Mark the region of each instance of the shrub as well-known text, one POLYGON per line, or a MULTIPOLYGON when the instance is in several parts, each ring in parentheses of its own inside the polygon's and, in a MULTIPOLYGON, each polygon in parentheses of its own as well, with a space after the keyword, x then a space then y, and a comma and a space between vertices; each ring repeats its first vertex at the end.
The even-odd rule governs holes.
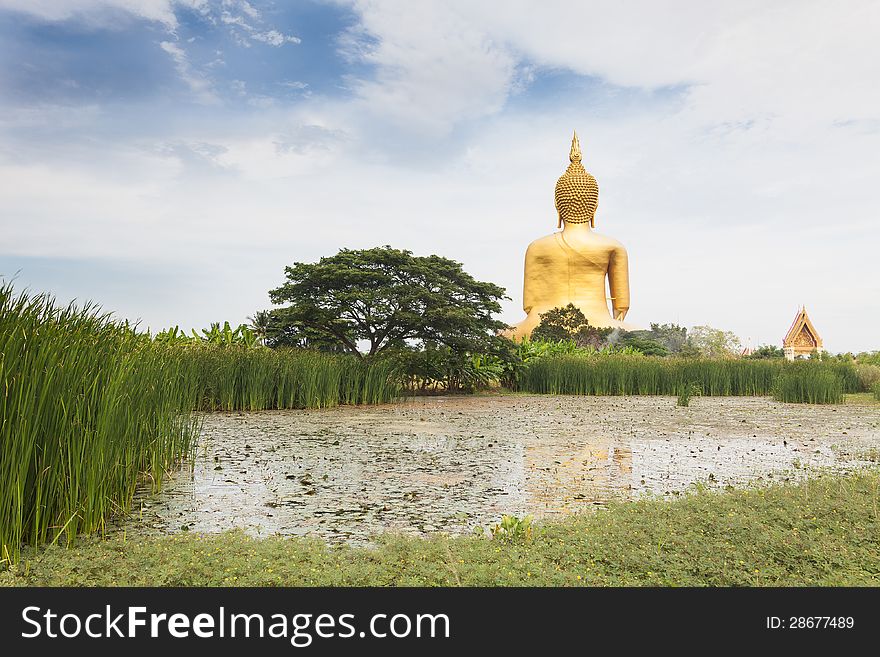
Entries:
POLYGON ((872 391, 876 383, 880 383, 880 366, 869 364, 856 364, 855 369, 862 391, 872 391))

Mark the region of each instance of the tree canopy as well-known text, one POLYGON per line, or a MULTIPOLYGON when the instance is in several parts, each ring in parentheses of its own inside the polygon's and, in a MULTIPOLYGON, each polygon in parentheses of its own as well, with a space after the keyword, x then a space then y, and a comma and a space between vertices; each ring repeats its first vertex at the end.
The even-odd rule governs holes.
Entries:
POLYGON ((541 313, 541 323, 531 332, 531 340, 544 340, 556 342, 567 340, 573 340, 579 348, 589 346, 597 348, 601 347, 611 332, 612 328, 602 328, 591 326, 582 311, 570 302, 567 306, 553 309, 545 313, 541 313))
POLYGON ((619 344, 633 347, 647 355, 665 356, 671 354, 678 354, 687 344, 687 332, 686 328, 673 324, 666 324, 650 323, 650 330, 621 331, 619 338, 619 344))
POLYGON ((648 356, 659 356, 663 357, 667 356, 671 353, 662 343, 657 340, 633 335, 628 332, 620 341, 620 345, 631 347, 648 356))
POLYGON ((739 355, 742 349, 740 340, 733 332, 720 330, 706 325, 692 327, 688 339, 688 343, 698 350, 701 356, 711 358, 725 358, 739 355))
POLYGON ((506 298, 504 289, 492 283, 478 281, 464 271, 460 263, 438 256, 415 256, 409 251, 384 246, 362 250, 344 249, 315 263, 296 263, 285 268, 286 282, 269 293, 273 303, 290 305, 274 311, 273 333, 326 345, 337 345, 348 352, 363 355, 358 348, 359 343, 365 343, 368 356, 411 341, 429 341, 460 350, 490 350, 497 331, 507 326, 492 317, 501 310, 499 300, 506 298))
POLYGON ((784 358, 785 354, 783 349, 775 345, 762 345, 753 351, 747 358, 756 359, 784 358))

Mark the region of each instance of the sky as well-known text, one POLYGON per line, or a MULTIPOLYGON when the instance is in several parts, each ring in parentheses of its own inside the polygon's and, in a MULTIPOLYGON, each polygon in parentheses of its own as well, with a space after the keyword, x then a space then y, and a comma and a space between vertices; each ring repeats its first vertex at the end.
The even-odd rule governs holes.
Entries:
POLYGON ((522 265, 528 243, 557 229, 552 189, 567 165, 572 129, 578 131, 586 165, 601 187, 595 228, 625 243, 630 257, 631 324, 711 325, 738 334, 745 344, 779 344, 801 305, 805 306, 829 351, 880 349, 880 230, 880 3, 872 1, 603 2, 431 0, 246 1, 242 0, 0 0, 0 274, 20 288, 51 292, 62 302, 92 300, 147 329, 204 327, 217 320, 237 324, 270 304, 267 291, 282 284, 284 266, 350 249, 384 245, 453 258, 475 277, 507 288, 503 321, 522 320, 522 265))

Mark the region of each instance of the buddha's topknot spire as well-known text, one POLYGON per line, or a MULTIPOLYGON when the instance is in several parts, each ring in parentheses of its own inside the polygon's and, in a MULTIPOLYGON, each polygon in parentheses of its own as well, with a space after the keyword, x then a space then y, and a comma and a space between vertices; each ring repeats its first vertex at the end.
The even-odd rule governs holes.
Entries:
POLYGON ((558 227, 562 226, 563 222, 575 224, 586 223, 595 226, 595 216, 598 200, 598 186, 593 176, 586 171, 581 161, 582 153, 577 134, 574 131, 570 152, 570 163, 567 169, 557 182, 555 192, 555 202, 558 213, 558 227))
POLYGON ((576 131, 574 131, 572 141, 570 152, 570 162, 581 162, 582 154, 578 138, 576 131))

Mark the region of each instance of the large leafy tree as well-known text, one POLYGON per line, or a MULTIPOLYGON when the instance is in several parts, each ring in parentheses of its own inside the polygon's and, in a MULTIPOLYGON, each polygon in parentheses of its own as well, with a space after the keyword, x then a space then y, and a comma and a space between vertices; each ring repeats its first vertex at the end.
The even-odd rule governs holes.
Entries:
POLYGON ((669 355, 669 350, 659 341, 649 338, 642 337, 628 333, 619 341, 622 345, 631 347, 641 352, 642 354, 650 356, 659 356, 664 357, 669 355))
POLYGON ((696 348, 701 356, 711 358, 727 358, 739 355, 742 349, 740 340, 733 332, 720 330, 706 325, 692 327, 688 339, 688 344, 696 348))
POLYGON ((687 332, 686 328, 673 324, 663 324, 651 323, 649 330, 622 331, 619 336, 619 344, 633 347, 647 355, 665 356, 671 353, 679 353, 687 343, 687 332))
POLYGON ((492 317, 501 310, 499 300, 506 297, 504 289, 491 283, 477 281, 463 270, 460 263, 434 255, 424 257, 414 256, 411 252, 386 246, 363 250, 345 249, 316 263, 296 263, 286 268, 286 282, 269 293, 273 304, 290 304, 273 312, 277 325, 281 330, 338 345, 351 353, 363 355, 358 346, 363 343, 369 356, 413 341, 438 343, 459 351, 490 350, 497 331, 507 326, 492 317))
POLYGON ((566 307, 558 307, 541 314, 541 323, 531 332, 531 340, 544 340, 556 342, 567 340, 573 340, 580 347, 601 347, 611 332, 612 328, 602 328, 591 326, 582 311, 570 302, 566 307))
POLYGON ((650 338, 658 342, 671 353, 676 353, 680 351, 687 342, 687 328, 674 324, 665 324, 651 323, 650 338))

